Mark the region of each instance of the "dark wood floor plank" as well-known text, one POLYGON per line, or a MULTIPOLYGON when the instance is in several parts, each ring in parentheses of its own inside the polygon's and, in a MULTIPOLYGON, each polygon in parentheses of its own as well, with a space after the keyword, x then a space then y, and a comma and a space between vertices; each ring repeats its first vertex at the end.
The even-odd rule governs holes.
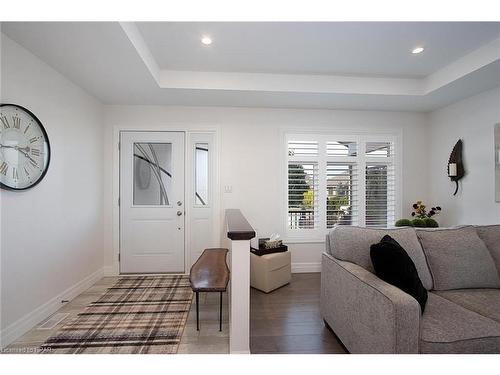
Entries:
POLYGON ((255 289, 251 289, 250 334, 250 345, 251 353, 260 354, 320 354, 324 353, 337 354, 346 353, 345 349, 336 337, 324 324, 320 314, 319 304, 320 294, 320 273, 312 274, 293 274, 290 284, 268 294, 259 291, 255 289))

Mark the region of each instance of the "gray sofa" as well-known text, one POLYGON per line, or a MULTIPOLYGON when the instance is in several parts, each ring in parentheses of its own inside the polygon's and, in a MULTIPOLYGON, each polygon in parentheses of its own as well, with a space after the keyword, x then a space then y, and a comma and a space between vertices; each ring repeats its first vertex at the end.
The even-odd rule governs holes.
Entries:
POLYGON ((345 226, 337 226, 327 235, 326 250, 322 258, 321 291, 321 313, 324 320, 351 353, 500 353, 500 225, 429 229, 402 228, 388 229, 373 229, 345 226), (374 273, 369 254, 371 244, 378 242, 385 234, 389 234, 403 246, 415 264, 420 278, 428 292, 428 300, 423 315, 417 300, 401 290, 379 279, 374 273))

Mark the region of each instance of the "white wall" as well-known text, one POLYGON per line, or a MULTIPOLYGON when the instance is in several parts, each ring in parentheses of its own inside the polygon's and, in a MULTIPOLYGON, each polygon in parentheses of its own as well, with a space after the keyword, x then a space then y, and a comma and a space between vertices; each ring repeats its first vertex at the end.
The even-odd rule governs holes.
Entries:
POLYGON ((494 124, 500 122, 500 87, 490 91, 482 93, 433 112, 429 116, 429 179, 431 204, 443 206, 443 212, 438 219, 443 226, 448 226, 462 224, 483 224, 500 223, 500 203, 495 203, 494 128, 494 124), (459 192, 454 196, 455 183, 449 180, 446 169, 449 156, 455 143, 460 137, 463 141, 463 152, 466 175, 461 181, 459 192))
MULTIPOLYGON (((427 129, 424 114, 396 112, 305 110, 196 107, 134 106, 106 106, 105 165, 105 265, 111 267, 114 255, 112 251, 112 155, 117 146, 113 144, 113 127, 172 130, 187 129, 218 129, 220 136, 220 185, 232 185, 232 193, 221 193, 221 208, 240 208, 260 236, 283 231, 282 194, 282 183, 280 169, 282 164, 280 146, 282 141, 280 135, 282 128, 313 129, 320 128, 386 131, 403 130, 403 184, 402 205, 408 210, 416 199, 427 199, 427 182, 421 177, 425 172, 427 162, 426 135, 427 129)), ((296 270, 319 271, 320 255, 324 248, 324 243, 291 244, 293 264, 296 270)))
POLYGON ((10 340, 55 308, 61 306, 59 299, 61 295, 68 296, 86 286, 85 281, 91 281, 102 274, 103 260, 103 178, 102 105, 75 85, 23 48, 2 34, 1 85, 1 102, 16 103, 29 109, 39 118, 46 128, 52 149, 52 158, 46 177, 36 187, 23 192, 1 191, 1 326, 3 339, 10 340))

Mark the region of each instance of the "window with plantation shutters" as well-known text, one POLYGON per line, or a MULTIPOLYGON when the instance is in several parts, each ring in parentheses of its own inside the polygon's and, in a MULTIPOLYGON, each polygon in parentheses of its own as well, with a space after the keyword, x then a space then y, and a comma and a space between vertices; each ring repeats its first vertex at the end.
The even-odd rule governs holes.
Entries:
POLYGON ((397 201, 396 190, 397 178, 396 137, 392 135, 382 136, 362 135, 306 134, 286 134, 287 151, 286 226, 288 237, 321 238, 330 229, 337 225, 357 225, 371 227, 392 227, 396 214, 397 201))

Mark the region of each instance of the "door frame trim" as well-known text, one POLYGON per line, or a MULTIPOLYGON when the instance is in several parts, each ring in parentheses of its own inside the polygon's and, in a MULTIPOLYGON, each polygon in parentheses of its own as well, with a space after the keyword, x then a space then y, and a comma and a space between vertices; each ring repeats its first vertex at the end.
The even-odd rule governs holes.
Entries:
MULTIPOLYGON (((184 132, 185 136, 184 158, 185 172, 185 186, 184 184, 185 193, 189 191, 188 187, 193 183, 188 164, 192 158, 189 156, 191 135, 196 134, 209 134, 213 135, 214 141, 214 147, 213 178, 211 183, 213 202, 213 208, 212 215, 214 222, 214 237, 219 235, 221 230, 220 205, 221 201, 220 192, 220 175, 219 171, 220 155, 220 132, 218 126, 202 129, 188 127, 168 126, 149 126, 145 128, 134 126, 125 126, 113 125, 112 146, 113 157, 112 164, 112 246, 113 251, 112 266, 104 266, 106 276, 116 276, 120 275, 120 265, 119 261, 120 247, 120 209, 118 203, 120 195, 120 152, 119 145, 121 132, 184 132)), ((185 194, 185 213, 184 248, 185 274, 189 273, 191 258, 191 249, 190 238, 191 230, 190 226, 191 220, 191 206, 188 202, 185 194)))

